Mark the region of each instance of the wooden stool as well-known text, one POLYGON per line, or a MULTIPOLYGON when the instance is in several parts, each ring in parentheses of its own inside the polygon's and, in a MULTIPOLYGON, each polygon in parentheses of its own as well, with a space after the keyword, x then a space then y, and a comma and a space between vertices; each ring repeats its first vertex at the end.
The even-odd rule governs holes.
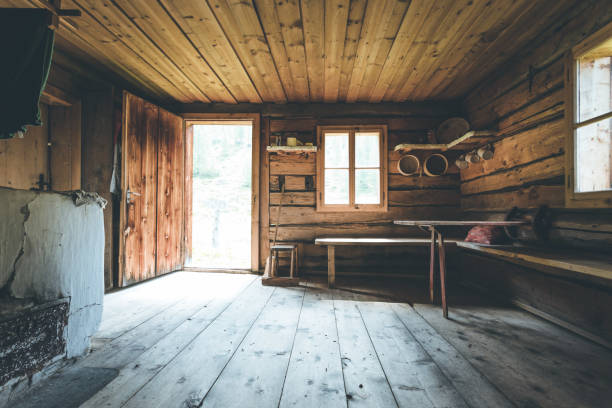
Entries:
POLYGON ((270 268, 270 277, 277 277, 278 265, 278 256, 279 252, 284 251, 291 251, 290 270, 290 278, 293 278, 298 275, 298 248, 297 244, 284 244, 282 245, 273 245, 270 249, 272 258, 270 268))

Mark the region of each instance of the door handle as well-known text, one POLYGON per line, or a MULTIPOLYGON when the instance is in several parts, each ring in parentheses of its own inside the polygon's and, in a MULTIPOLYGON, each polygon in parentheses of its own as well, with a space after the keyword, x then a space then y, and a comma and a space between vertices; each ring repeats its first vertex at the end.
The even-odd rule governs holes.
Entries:
POLYGON ((141 194, 133 191, 130 191, 128 188, 126 195, 126 202, 128 205, 132 203, 133 203, 132 196, 141 196, 141 194))

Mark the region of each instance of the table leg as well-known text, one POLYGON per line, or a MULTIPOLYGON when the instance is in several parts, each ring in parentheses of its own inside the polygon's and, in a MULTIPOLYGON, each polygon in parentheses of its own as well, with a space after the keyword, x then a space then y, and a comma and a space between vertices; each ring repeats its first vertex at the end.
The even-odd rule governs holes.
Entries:
POLYGON ((435 268, 435 254, 436 234, 436 230, 433 228, 431 228, 431 233, 430 256, 430 265, 429 284, 429 288, 430 300, 433 305, 434 302, 434 290, 435 268))
POLYGON ((293 278, 294 276, 294 271, 295 253, 295 249, 292 249, 291 251, 290 264, 290 278, 293 278))
POLYGON ((332 289, 335 285, 335 246, 329 244, 328 249, 328 287, 332 289))
POLYGON ((446 273, 445 254, 444 239, 442 234, 438 231, 439 260, 440 278, 443 315, 446 318, 448 318, 448 312, 446 294, 446 273))

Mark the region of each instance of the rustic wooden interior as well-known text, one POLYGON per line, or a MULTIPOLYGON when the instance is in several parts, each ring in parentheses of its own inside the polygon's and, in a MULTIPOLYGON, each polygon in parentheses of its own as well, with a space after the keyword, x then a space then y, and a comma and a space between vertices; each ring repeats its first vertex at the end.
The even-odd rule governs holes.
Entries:
POLYGON ((574 130, 582 125, 576 119, 575 59, 612 57, 612 3, 589 0, 0 0, 0 7, 79 11, 78 15, 58 16, 50 77, 41 96, 42 127, 30 126, 23 139, 0 139, 0 187, 19 190, 96 192, 109 203, 104 211, 104 314, 89 355, 62 365, 4 399, 0 383, 0 406, 36 406, 37 395, 63 406, 324 406, 609 406, 612 389, 612 193, 605 190, 581 196, 575 192, 574 130), (224 274, 189 268, 193 230, 193 126, 202 123, 252 123, 251 269, 224 274), (321 128, 381 129, 381 205, 374 210, 321 208, 323 178, 321 128), (500 221, 516 206, 529 225, 516 228, 517 245, 489 246, 463 242, 471 224, 449 230, 445 245, 447 277, 440 282, 429 230, 394 223, 399 220, 500 221), (421 165, 433 153, 443 153, 449 164, 443 176, 401 175, 397 161, 407 153, 417 157, 421 165), (431 132, 453 117, 465 118, 474 134, 456 143, 431 142, 431 132), (95 367, 107 369, 108 380, 95 380, 79 394, 68 387, 69 379, 95 367), (266 286, 265 272, 273 245, 289 246, 278 254, 279 275, 266 286), (480 147, 490 148, 494 157, 459 168, 455 161, 480 147), (110 193, 115 149, 119 152, 119 194, 110 193), (309 146, 269 149, 290 136, 309 146), (285 280, 293 255, 297 253, 298 279, 285 280), (436 273, 433 306, 429 294, 430 262, 436 273), (546 207, 546 234, 533 227, 546 207), (321 237, 338 237, 342 244, 315 244, 321 237), (75 398, 56 400, 49 386, 75 398), (448 320, 441 313, 440 302, 448 303, 448 320), (353 238, 374 239, 354 246, 353 238))

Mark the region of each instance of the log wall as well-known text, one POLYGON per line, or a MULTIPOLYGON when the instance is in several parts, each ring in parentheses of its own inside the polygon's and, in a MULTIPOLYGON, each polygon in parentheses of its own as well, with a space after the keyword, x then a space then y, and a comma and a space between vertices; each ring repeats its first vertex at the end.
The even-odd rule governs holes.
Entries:
POLYGON ((493 160, 471 165, 461 172, 462 209, 467 210, 503 210, 513 206, 526 207, 536 207, 543 204, 558 208, 564 208, 565 114, 565 93, 563 76, 565 55, 574 45, 612 20, 612 5, 606 2, 598 2, 594 7, 585 2, 545 31, 530 47, 512 58, 509 64, 468 94, 463 103, 473 129, 497 129, 501 140, 494 144, 495 156, 493 160))
MULTIPOLYGON (((509 64, 486 80, 466 96, 464 105, 473 129, 498 129, 501 140, 494 144, 495 154, 493 160, 471 165, 461 172, 461 206, 466 218, 501 219, 512 206, 535 209, 542 204, 553 208, 554 219, 549 242, 560 248, 567 246, 608 251, 612 242, 612 211, 608 209, 578 210, 565 208, 565 94, 563 73, 566 53, 576 44, 612 20, 612 5, 608 2, 597 2, 594 6, 585 2, 545 31, 526 49, 511 59, 509 64)), ((507 297, 556 321, 565 323, 610 341, 612 337, 612 326, 609 318, 603 311, 609 309, 611 302, 610 287, 597 282, 583 282, 567 276, 557 276, 544 271, 462 251, 456 262, 464 283, 484 288, 487 292, 507 297)))
MULTIPOLYGON (((285 137, 287 133, 295 133, 302 142, 315 142, 317 124, 388 124, 388 165, 389 207, 387 212, 341 212, 329 213, 317 212, 315 207, 316 171, 316 153, 264 153, 261 175, 269 180, 267 192, 262 192, 262 199, 269 203, 261 208, 268 213, 263 215, 261 224, 263 242, 271 243, 278 227, 277 243, 298 243, 300 247, 300 266, 303 272, 315 274, 325 274, 327 265, 327 248, 314 246, 315 237, 332 236, 425 236, 421 231, 393 225, 393 219, 457 218, 460 207, 459 176, 457 167, 451 166, 447 175, 440 177, 415 176, 409 177, 400 175, 397 169, 398 153, 393 151, 393 147, 400 143, 411 143, 422 141, 429 129, 433 129, 442 121, 457 112, 454 108, 435 108, 430 106, 413 111, 377 112, 369 115, 357 107, 352 115, 349 106, 338 113, 335 107, 310 107, 310 112, 303 114, 292 112, 264 112, 262 116, 262 146, 267 146, 271 135, 285 137), (281 195, 279 181, 286 185, 280 208, 281 195)), ((345 247, 336 250, 338 274, 371 274, 376 276, 401 274, 422 275, 426 268, 427 248, 365 248, 345 247)), ((262 250, 262 264, 269 251, 263 245, 262 250)))
POLYGON ((495 155, 492 160, 470 165, 467 169, 461 171, 461 208, 470 214, 487 218, 498 217, 512 207, 531 208, 546 205, 555 209, 555 219, 552 237, 559 244, 605 247, 612 239, 611 210, 571 210, 565 208, 565 94, 563 73, 566 53, 576 44, 612 20, 612 5, 599 1, 595 7, 585 5, 577 7, 571 13, 544 32, 532 46, 514 57, 509 65, 468 94, 463 103, 473 128, 479 129, 488 128, 497 129, 501 140, 494 144, 495 155))

